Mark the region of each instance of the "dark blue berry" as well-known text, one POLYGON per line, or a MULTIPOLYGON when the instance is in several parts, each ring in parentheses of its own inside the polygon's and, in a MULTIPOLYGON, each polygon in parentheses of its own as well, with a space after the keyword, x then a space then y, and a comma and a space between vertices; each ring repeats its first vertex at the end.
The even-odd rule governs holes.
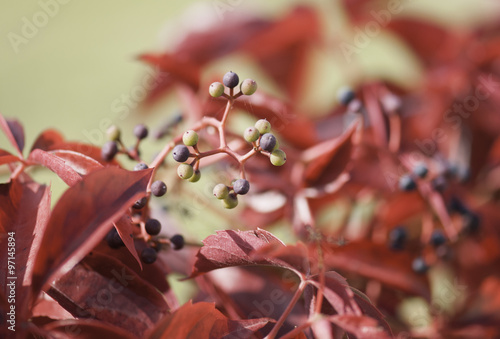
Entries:
POLYGON ((347 87, 343 87, 339 89, 337 93, 337 98, 340 103, 345 106, 347 106, 355 97, 355 93, 351 88, 347 87))
POLYGON ((155 262, 157 258, 157 252, 152 248, 148 247, 144 249, 143 249, 141 253, 141 259, 144 263, 149 264, 151 264, 155 262))
POLYGON ((160 232, 162 227, 160 222, 156 219, 148 219, 145 224, 145 228, 146 232, 150 235, 158 235, 160 232))
POLYGON ((231 71, 229 71, 224 75, 223 80, 224 85, 229 88, 233 88, 237 86, 239 82, 239 78, 237 74, 231 71))
POLYGON ((412 263, 412 267, 413 271, 419 274, 423 274, 427 272, 429 268, 429 267, 425 261, 422 257, 418 257, 414 259, 412 263))
POLYGON ((404 175, 400 177, 399 182, 399 189, 402 191, 411 191, 415 189, 416 188, 416 184, 413 178, 409 175, 404 175))
POLYGON ((103 160, 107 161, 111 161, 118 152, 118 147, 116 142, 112 141, 107 141, 102 147, 101 152, 101 156, 103 160))
POLYGON ((133 170, 136 171, 138 171, 148 169, 148 166, 144 163, 139 163, 135 165, 133 170))
POLYGON ((276 144, 276 139, 274 135, 270 133, 266 133, 261 137, 260 142, 260 147, 264 150, 268 152, 272 152, 273 151, 276 144))
POLYGON ((167 191, 167 187, 165 183, 163 181, 157 180, 158 181, 154 181, 151 186, 151 192, 154 196, 159 197, 164 196, 167 191))
POLYGON ((106 235, 106 241, 109 247, 115 249, 125 246, 123 242, 116 229, 113 227, 110 232, 106 235))
POLYGON ((244 179, 239 179, 235 181, 233 185, 233 189, 236 194, 244 195, 247 194, 250 188, 250 184, 249 184, 248 180, 244 179))
POLYGON ((178 145, 174 147, 173 152, 173 157, 175 161, 180 162, 184 162, 189 158, 190 154, 189 149, 184 145, 178 145))
POLYGON ((144 197, 136 201, 132 207, 132 208, 137 209, 141 209, 146 205, 147 201, 147 197, 144 197))
POLYGON ((403 226, 398 226, 396 227, 390 231, 389 236, 389 244, 391 249, 396 250, 401 250, 403 249, 407 239, 408 235, 406 228, 403 226))
POLYGON ((146 138, 148 134, 148 130, 146 126, 142 124, 139 124, 134 127, 134 134, 139 140, 146 138))
POLYGON ((421 178, 425 178, 426 177, 428 173, 428 169, 426 165, 423 163, 418 163, 413 169, 413 174, 421 178))
POLYGON ((178 233, 170 238, 170 241, 174 250, 179 250, 183 248, 185 243, 184 237, 178 233))
POLYGON ((446 243, 447 239, 443 232, 440 230, 437 229, 432 232, 430 240, 431 245, 432 245, 435 247, 437 247, 446 243))
POLYGON ((467 213, 463 215, 463 224, 462 228, 463 232, 471 234, 473 234, 479 231, 480 225, 480 217, 476 214, 472 212, 467 212, 467 213))
POLYGON ((448 208, 450 211, 451 212, 455 212, 463 215, 464 214, 469 213, 469 211, 468 207, 464 204, 462 200, 455 196, 452 196, 448 204, 448 208))
POLYGON ((438 191, 439 192, 443 192, 447 187, 447 180, 444 175, 440 175, 438 176, 432 180, 431 184, 434 190, 438 191))

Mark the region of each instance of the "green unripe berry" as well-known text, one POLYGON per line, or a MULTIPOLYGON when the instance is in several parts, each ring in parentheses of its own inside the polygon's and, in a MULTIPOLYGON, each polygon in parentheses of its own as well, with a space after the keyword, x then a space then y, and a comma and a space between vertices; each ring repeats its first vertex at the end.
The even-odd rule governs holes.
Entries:
POLYGON ((257 89, 257 84, 255 80, 251 79, 245 79, 240 85, 240 89, 243 94, 246 95, 251 95, 255 93, 257 89))
POLYGON ((214 196, 218 199, 222 199, 226 198, 229 194, 229 190, 227 186, 221 183, 219 184, 218 184, 214 187, 213 192, 214 196))
POLYGON ((193 166, 183 163, 182 165, 181 163, 177 169, 177 172, 178 176, 182 179, 186 179, 186 180, 192 177, 194 173, 193 166))
POLYGON ((255 127, 249 127, 245 130, 244 134, 244 138, 246 141, 251 143, 256 141, 259 139, 260 135, 260 134, 257 128, 255 127))
POLYGON ((188 180, 191 182, 198 182, 200 180, 201 176, 201 171, 197 169, 198 170, 195 170, 193 174, 188 180))
POLYGON ((197 132, 196 132, 193 130, 187 130, 183 135, 183 143, 187 146, 193 146, 197 144, 199 138, 197 132))
POLYGON ((222 204, 223 204, 224 208, 228 209, 232 209, 236 207, 238 204, 238 199, 236 194, 234 193, 230 193, 227 197, 221 200, 222 204))
POLYGON ((225 89, 223 84, 219 82, 215 82, 211 84, 209 88, 209 92, 212 97, 219 97, 224 93, 224 89, 225 89))
POLYGON ((280 149, 275 149, 271 154, 270 159, 271 163, 275 166, 281 166, 285 164, 286 160, 286 153, 280 149))
POLYGON ((255 124, 255 126, 261 135, 268 133, 271 131, 271 124, 265 119, 259 119, 255 124))
POLYGON ((120 130, 116 125, 113 125, 109 127, 106 132, 108 140, 112 141, 116 141, 120 140, 121 135, 121 131, 120 130))

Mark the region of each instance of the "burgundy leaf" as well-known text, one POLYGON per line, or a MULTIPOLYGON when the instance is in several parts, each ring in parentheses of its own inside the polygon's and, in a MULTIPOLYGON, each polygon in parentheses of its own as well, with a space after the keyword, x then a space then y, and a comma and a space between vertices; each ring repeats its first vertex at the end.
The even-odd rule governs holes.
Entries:
POLYGON ((103 167, 101 163, 90 157, 81 153, 69 150, 53 150, 49 152, 49 153, 58 157, 64 160, 65 164, 69 166, 75 170, 78 174, 84 175, 103 167))
POLYGON ((30 153, 28 160, 35 163, 39 164, 47 168, 57 174, 67 185, 72 186, 81 181, 82 178, 80 174, 76 171, 61 158, 51 153, 44 151, 40 149, 35 149, 30 153))
POLYGON ((1 113, 0 115, 0 127, 13 147, 15 148, 20 158, 23 158, 22 152, 24 147, 24 131, 22 126, 17 120, 11 119, 5 119, 1 113))
POLYGON ((142 263, 137 252, 134 242, 133 235, 133 228, 134 226, 129 216, 124 214, 114 225, 120 237, 128 250, 136 260, 142 271, 142 263))
POLYGON ((35 304, 32 309, 32 317, 47 317, 51 319, 58 320, 71 319, 74 317, 70 313, 63 308, 59 303, 49 296, 44 294, 43 298, 39 298, 35 304))
POLYGON ((84 339, 104 338, 109 339, 133 339, 136 337, 119 327, 109 325, 93 319, 69 319, 67 320, 63 320, 52 322, 44 326, 44 328, 48 333, 46 334, 57 339, 69 338, 84 339))
POLYGON ((184 305, 173 313, 164 317, 149 334, 147 338, 151 339, 168 338, 198 339, 213 338, 252 338, 254 333, 266 325, 274 320, 267 318, 262 318, 247 320, 231 320, 226 317, 219 311, 215 307, 213 303, 202 302, 194 304, 190 301, 184 305))
POLYGON ((5 250, 4 255, 0 256, 0 285, 2 291, 7 291, 6 284, 10 282, 9 277, 15 276, 16 285, 17 307, 16 312, 20 320, 27 316, 25 313, 31 301, 30 288, 34 259, 39 250, 42 237, 49 218, 50 210, 50 188, 33 182, 21 183, 16 179, 6 184, 0 184, 0 228, 3 235, 13 235, 15 244, 14 263, 15 269, 11 271, 8 267, 10 257, 7 253, 9 238, 5 236, 0 237, 0 244, 5 250))
POLYGON ((49 150, 52 146, 64 142, 64 137, 57 131, 53 129, 47 129, 40 134, 35 141, 30 151, 31 152, 35 149, 40 149, 45 151, 49 150))
POLYGON ((334 315, 327 318, 330 320, 330 321, 348 332, 353 334, 359 339, 388 339, 392 338, 392 335, 388 334, 385 330, 379 327, 377 321, 369 317, 354 315, 334 315))
POLYGON ((4 150, 0 149, 0 165, 7 164, 19 161, 21 160, 19 158, 4 150))
POLYGON ((72 314, 76 317, 91 317, 115 326, 119 326, 140 337, 161 318, 168 313, 169 308, 162 294, 148 282, 142 279, 134 272, 112 257, 93 253, 86 257, 78 264, 53 284, 48 293, 72 314), (75 281, 85 281, 85 284, 75 284, 75 281))
POLYGON ((352 287, 350 288, 354 293, 354 298, 357 304, 361 309, 364 315, 368 316, 376 320, 380 327, 384 328, 387 333, 392 333, 391 329, 389 325, 385 319, 384 315, 370 302, 368 297, 360 291, 352 287))
POLYGON ((63 142, 52 144, 48 147, 47 151, 54 150, 67 150, 77 152, 89 157, 104 165, 119 165, 115 158, 109 162, 104 161, 101 156, 101 148, 93 145, 77 142, 63 141, 63 142))
POLYGON ((137 200, 145 195, 148 182, 152 174, 152 169, 132 172, 113 167, 97 170, 84 177, 82 181, 71 187, 64 193, 54 208, 42 241, 42 249, 36 258, 33 280, 33 289, 36 294, 59 272, 63 265, 69 262, 74 264, 84 257, 105 235, 125 211, 137 200))
MULTIPOLYGON (((280 264, 274 263, 266 258, 262 259, 252 259, 252 253, 262 247, 272 243, 277 243, 284 247, 284 245, 280 240, 270 233, 262 229, 258 229, 254 231, 235 231, 231 230, 221 231, 217 231, 217 235, 212 235, 208 237, 203 241, 204 245, 197 254, 195 263, 190 277, 195 277, 199 275, 216 269, 234 266, 251 265, 270 265, 279 266, 280 264)), ((284 266, 289 266, 283 263, 284 266)))

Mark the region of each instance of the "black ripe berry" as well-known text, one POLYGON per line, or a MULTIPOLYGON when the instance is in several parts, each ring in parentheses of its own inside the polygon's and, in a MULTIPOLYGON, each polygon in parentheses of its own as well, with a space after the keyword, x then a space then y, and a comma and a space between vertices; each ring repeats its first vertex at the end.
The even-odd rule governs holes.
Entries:
POLYGON ((125 246, 123 242, 116 229, 113 227, 110 232, 106 235, 106 239, 105 237, 107 243, 110 248, 117 249, 121 247, 125 246))
POLYGON ((445 234, 440 230, 437 229, 432 232, 430 240, 431 245, 432 245, 435 247, 437 247, 444 244, 446 241, 447 240, 445 234))
POLYGON ((434 190, 438 191, 439 192, 444 192, 447 187, 447 180, 444 175, 440 175, 438 176, 432 180, 431 184, 434 190))
POLYGON ((107 141, 102 147, 101 152, 101 156, 103 160, 108 161, 112 160, 114 157, 118 152, 118 147, 115 141, 107 141))
POLYGON ((413 174, 421 178, 425 178, 426 177, 428 173, 428 169, 426 165, 423 163, 418 163, 413 169, 413 174))
POLYGON ((170 238, 170 241, 174 250, 179 250, 183 248, 185 243, 183 235, 177 234, 170 238))
POLYGON ((145 197, 143 197, 135 202, 133 206, 132 204, 132 208, 137 209, 141 209, 145 206, 147 202, 147 198, 145 197))
POLYGON ((163 181, 157 180, 158 181, 154 181, 151 186, 151 192, 154 196, 159 197, 164 196, 167 191, 167 187, 165 183, 163 181))
POLYGON ((233 185, 233 189, 236 194, 244 195, 247 194, 250 188, 250 184, 249 184, 248 180, 244 179, 239 179, 235 181, 233 185))
POLYGON ((160 232, 162 227, 160 222, 156 219, 148 219, 145 224, 145 228, 146 232, 150 235, 158 235, 160 232))
POLYGON ((239 82, 239 78, 237 74, 231 71, 229 71, 224 75, 223 80, 224 85, 229 88, 233 88, 237 86, 239 82))
POLYGON ((155 262, 157 258, 157 252, 152 248, 148 247, 144 249, 143 249, 141 253, 141 260, 146 264, 151 264, 155 262))
POLYGON ((342 105, 346 106, 355 98, 355 94, 353 90, 351 88, 347 87, 343 87, 338 90, 337 95, 338 100, 342 105))
POLYGON ((396 227, 390 231, 389 236, 389 245, 391 249, 396 250, 401 250, 403 249, 408 236, 406 228, 402 226, 398 226, 396 227))
POLYGON ((418 257, 414 259, 412 263, 412 267, 413 271, 419 274, 423 274, 426 273, 429 268, 429 267, 425 261, 422 257, 418 257))
POLYGON ((399 189, 402 191, 411 191, 415 189, 416 188, 416 184, 413 178, 409 175, 404 175, 400 177, 399 182, 399 189))
POLYGON ((139 163, 135 165, 133 170, 136 171, 138 171, 148 169, 148 166, 144 163, 139 163))
POLYGON ((133 132, 136 137, 137 138, 141 140, 147 137, 148 135, 148 130, 146 126, 142 124, 139 124, 134 127, 134 131, 133 132))
POLYGON ((264 150, 270 152, 272 152, 276 144, 276 139, 274 135, 270 133, 266 133, 261 137, 260 142, 260 147, 264 150))
POLYGON ((448 208, 450 212, 462 214, 463 215, 469 213, 469 211, 468 207, 464 204, 462 200, 455 196, 452 196, 448 204, 448 208))
POLYGON ((478 232, 480 227, 480 219, 478 215, 474 213, 469 211, 463 215, 463 222, 462 231, 466 233, 472 234, 478 232))
POLYGON ((189 157, 190 153, 188 148, 184 145, 178 145, 174 147, 173 152, 173 157, 175 161, 180 162, 185 162, 189 157))

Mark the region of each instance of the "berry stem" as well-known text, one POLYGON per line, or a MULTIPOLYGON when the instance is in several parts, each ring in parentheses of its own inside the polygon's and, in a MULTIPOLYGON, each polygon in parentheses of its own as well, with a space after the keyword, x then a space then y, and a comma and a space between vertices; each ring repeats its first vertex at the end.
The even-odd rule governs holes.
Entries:
POLYGON ((294 328, 294 329, 282 336, 280 339, 291 339, 295 338, 302 332, 306 329, 310 327, 313 323, 313 321, 311 320, 309 320, 299 326, 294 328))
POLYGON ((234 100, 232 96, 233 89, 230 89, 230 97, 227 102, 225 110, 222 118, 219 124, 218 125, 218 130, 220 138, 220 147, 223 148, 227 146, 225 131, 225 125, 230 111, 233 105, 234 100))
POLYGON ((305 280, 301 280, 301 281, 297 290, 296 290, 294 295, 292 299, 285 310, 280 317, 269 334, 264 338, 267 339, 274 339, 276 336, 279 330, 301 296, 307 284, 305 280))
POLYGON ((318 264, 320 272, 319 273, 319 279, 320 285, 318 289, 317 298, 315 308, 315 313, 320 314, 323 300, 323 291, 325 284, 325 266, 323 260, 323 252, 321 247, 320 240, 318 237, 316 240, 317 245, 318 257, 318 264))

